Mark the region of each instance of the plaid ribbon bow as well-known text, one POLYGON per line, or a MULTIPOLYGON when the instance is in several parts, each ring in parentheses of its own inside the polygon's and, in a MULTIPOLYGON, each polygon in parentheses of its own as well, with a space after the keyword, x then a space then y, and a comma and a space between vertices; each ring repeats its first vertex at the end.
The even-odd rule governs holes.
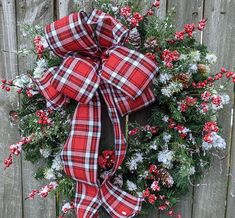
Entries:
POLYGON ((148 58, 142 54, 122 46, 128 34, 128 30, 119 22, 111 16, 104 13, 98 10, 94 10, 89 18, 84 12, 74 13, 46 26, 45 29, 47 42, 51 50, 58 56, 63 58, 62 64, 58 67, 50 68, 37 83, 40 91, 46 99, 49 107, 55 109, 60 107, 70 99, 75 99, 78 103, 72 120, 71 131, 62 151, 61 156, 64 166, 65 173, 77 181, 76 190, 75 203, 77 211, 77 217, 82 218, 98 217, 98 208, 102 205, 112 217, 131 217, 140 211, 143 198, 133 196, 113 185, 110 180, 124 159, 126 151, 126 145, 124 137, 121 130, 118 112, 119 111, 122 116, 148 105, 155 100, 149 85, 157 70, 157 66, 148 58), (97 179, 97 168, 99 144, 101 133, 101 110, 100 95, 102 95, 107 105, 109 115, 113 125, 115 142, 115 162, 113 168, 106 176, 102 183, 97 179))

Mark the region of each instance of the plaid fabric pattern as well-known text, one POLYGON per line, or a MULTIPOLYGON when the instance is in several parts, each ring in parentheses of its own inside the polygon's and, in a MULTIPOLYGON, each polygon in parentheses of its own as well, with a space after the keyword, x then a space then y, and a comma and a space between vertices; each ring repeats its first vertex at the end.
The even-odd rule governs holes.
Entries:
POLYGON ((77 217, 82 218, 93 218, 98 216, 97 212, 100 206, 103 206, 112 217, 132 217, 140 211, 143 198, 135 197, 116 187, 110 181, 111 178, 122 163, 125 157, 126 151, 126 144, 125 139, 122 133, 118 115, 118 111, 124 115, 148 105, 154 101, 154 96, 150 88, 150 83, 158 69, 156 65, 148 58, 138 52, 127 49, 121 45, 127 34, 126 28, 116 20, 110 16, 98 10, 94 10, 88 19, 84 13, 75 13, 61 19, 49 25, 45 28, 48 43, 55 54, 64 58, 63 62, 59 68, 50 68, 43 78, 37 82, 38 86, 42 93, 51 105, 62 105, 69 99, 75 99, 78 103, 72 120, 70 133, 61 153, 65 173, 77 181, 76 190, 75 203, 77 211, 77 217), (98 92, 102 95, 107 106, 109 115, 112 122, 114 131, 115 161, 113 168, 104 179, 102 183, 99 181, 97 173, 98 165, 98 155, 101 132, 101 105, 98 92))
POLYGON ((88 103, 93 97, 95 92, 99 86, 100 79, 97 74, 98 65, 88 59, 75 58, 70 56, 66 58, 63 62, 52 80, 51 84, 55 89, 69 97, 81 103, 88 103))
POLYGON ((118 21, 111 16, 99 10, 95 9, 92 13, 87 22, 87 24, 94 25, 96 26, 95 30, 97 41, 98 44, 100 48, 106 48, 106 49, 124 42, 128 34, 128 29, 124 26, 118 21))
POLYGON ((91 56, 95 56, 98 51, 98 45, 94 42, 93 37, 94 39, 94 33, 91 26, 87 24, 87 15, 83 12, 78 13, 74 13, 67 16, 50 24, 45 27, 46 39, 48 44, 50 48, 54 53, 60 57, 64 57, 65 55, 74 51, 84 55, 91 56))
POLYGON ((38 87, 40 92, 47 100, 47 107, 51 109, 57 109, 62 106, 69 101, 69 98, 59 92, 51 86, 51 80, 52 80, 54 75, 58 68, 56 67, 54 67, 47 70, 41 79, 37 80, 35 80, 35 82, 38 87))
POLYGON ((158 70, 154 62, 145 56, 133 50, 131 50, 125 47, 116 47, 108 51, 109 58, 105 61, 102 67, 101 77, 109 83, 112 84, 123 92, 130 97, 134 99, 142 94, 144 90, 154 77, 155 74, 158 70))

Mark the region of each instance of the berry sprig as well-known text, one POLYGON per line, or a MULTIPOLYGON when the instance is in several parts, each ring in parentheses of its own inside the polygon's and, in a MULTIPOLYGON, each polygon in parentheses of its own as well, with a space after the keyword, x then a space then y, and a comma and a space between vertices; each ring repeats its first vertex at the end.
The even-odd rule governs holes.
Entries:
POLYGON ((13 157, 15 156, 13 155, 18 156, 21 154, 22 150, 22 146, 25 145, 29 144, 32 140, 32 137, 25 137, 23 138, 18 142, 9 146, 9 151, 10 153, 7 159, 4 160, 5 169, 11 166, 13 162, 13 157))
POLYGON ((232 79, 232 82, 235 83, 235 73, 231 71, 226 70, 225 68, 221 68, 220 72, 215 74, 216 75, 212 76, 209 77, 205 80, 201 82, 197 83, 193 82, 192 85, 195 88, 200 89, 213 86, 214 82, 219 80, 223 78, 224 74, 225 75, 227 79, 232 79))
POLYGON ((58 186, 59 184, 56 182, 50 182, 50 183, 44 186, 39 189, 33 189, 28 195, 25 199, 25 200, 29 199, 32 200, 34 199, 36 195, 41 197, 42 198, 46 198, 51 191, 55 190, 58 186))
POLYGON ((183 41, 182 40, 184 39, 185 35, 189 35, 187 36, 191 38, 193 37, 193 34, 196 30, 197 28, 199 31, 203 31, 206 26, 207 19, 202 19, 197 25, 197 27, 194 23, 190 24, 185 24, 184 26, 184 30, 176 32, 175 35, 175 40, 183 41))
POLYGON ((50 113, 51 115, 51 110, 44 110, 46 111, 41 110, 37 110, 36 112, 36 116, 40 119, 38 119, 38 124, 43 125, 50 125, 52 123, 52 119, 50 118, 49 117, 50 113))

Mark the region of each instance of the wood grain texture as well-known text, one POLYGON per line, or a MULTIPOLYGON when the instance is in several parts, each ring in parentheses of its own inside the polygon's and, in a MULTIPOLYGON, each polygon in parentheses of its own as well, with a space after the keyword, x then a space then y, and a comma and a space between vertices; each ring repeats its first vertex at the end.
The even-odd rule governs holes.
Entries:
MULTIPOLYGON (((168 0, 167 11, 169 12, 173 7, 176 12, 176 17, 175 21, 177 29, 178 30, 182 30, 185 24, 190 23, 195 23, 199 21, 202 17, 203 11, 203 1, 201 0, 183 0, 179 1, 175 0, 168 0)), ((177 211, 181 213, 182 217, 183 218, 190 218, 192 215, 193 195, 193 187, 191 187, 189 193, 181 198, 179 203, 178 203, 174 209, 177 213, 177 211)), ((197 32, 195 36, 198 41, 202 40, 201 39, 201 33, 199 32, 198 34, 197 32)), ((161 215, 161 218, 165 218, 167 216, 161 215)))
MULTIPOLYGON (((0 182, 1 186, 0 187, 0 218, 4 218, 7 217, 12 218, 17 217, 22 218, 23 214, 22 203, 22 192, 21 161, 20 157, 14 159, 14 166, 4 171, 3 160, 8 157, 9 153, 9 145, 14 143, 19 137, 18 132, 16 127, 10 125, 8 118, 9 111, 13 110, 17 107, 18 103, 18 96, 15 94, 8 94, 6 99, 6 94, 4 90, 0 90, 0 122, 1 120, 0 129, 0 173, 1 171, 0 182)), ((15 1, 8 1, 0 0, 0 78, 4 78, 11 79, 15 77, 18 73, 17 68, 17 58, 16 53, 17 45, 16 38, 16 34, 15 1)))
MULTIPOLYGON (((234 1, 227 0, 223 1, 217 0, 209 0, 205 2, 205 15, 208 19, 208 23, 203 36, 203 42, 207 45, 209 50, 218 56, 218 62, 213 71, 218 72, 222 66, 232 69, 231 68, 234 64, 234 57, 235 53, 234 46, 232 42, 234 34, 234 22, 235 18, 233 12, 235 6, 234 1)), ((215 157, 212 160, 212 165, 202 182, 208 185, 204 186, 195 189, 193 213, 193 218, 210 218, 208 217, 221 218, 226 217, 226 200, 228 176, 229 164, 229 156, 221 160, 215 157)), ((224 134, 228 148, 228 155, 231 150, 231 110, 233 106, 233 102, 222 111, 218 122, 222 124, 224 129, 224 134)), ((233 87, 231 83, 228 90, 231 98, 233 99, 233 87)), ((232 217, 234 217, 234 205, 232 217)))
MULTIPOLYGON (((17 14, 17 21, 18 27, 22 24, 37 25, 43 26, 48 23, 52 21, 54 16, 53 11, 54 8, 52 0, 48 1, 46 0, 22 0, 20 1, 16 1, 17 14)), ((38 198, 33 201, 31 200, 23 201, 24 218, 31 218, 35 217, 45 218, 51 217, 52 218, 56 217, 56 210, 55 201, 53 197, 49 197, 45 199, 38 198)), ((22 166, 23 195, 23 199, 30 193, 32 189, 36 189, 48 183, 48 181, 40 181, 34 180, 32 176, 35 171, 41 164, 34 165, 27 161, 23 161, 22 166)), ((35 56, 31 55, 31 57, 19 57, 19 73, 25 73, 26 70, 33 69, 35 62, 35 56)), ((19 27, 17 34, 18 45, 19 45, 18 49, 27 48, 32 48, 32 42, 26 37, 24 35, 19 27)))
MULTIPOLYGON (((175 8, 176 14, 176 19, 175 21, 177 25, 177 30, 182 30, 185 24, 190 23, 195 23, 199 21, 202 17, 203 11, 203 0, 179 0, 181 1, 175 0, 168 0, 168 6, 167 11, 168 11, 173 8, 175 8)), ((194 35, 199 41, 201 38, 201 33, 199 32, 194 35)))

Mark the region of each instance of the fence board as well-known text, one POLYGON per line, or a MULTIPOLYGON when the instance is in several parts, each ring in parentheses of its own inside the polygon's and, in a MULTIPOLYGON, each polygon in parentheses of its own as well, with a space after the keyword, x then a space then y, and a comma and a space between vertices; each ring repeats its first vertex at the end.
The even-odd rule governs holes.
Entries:
MULTIPOLYGON (((217 0, 209 0, 205 2, 205 15, 208 19, 207 27, 203 35, 203 42, 208 45, 209 50, 215 53, 219 57, 218 62, 215 68, 218 71, 222 66, 230 68, 232 63, 234 64, 234 48, 233 51, 231 45, 232 28, 229 28, 230 25, 234 25, 231 18, 233 12, 232 1, 228 0, 223 1, 217 0)), ((212 165, 202 183, 208 184, 205 186, 201 186, 195 189, 195 193, 193 213, 193 218, 207 218, 212 217, 217 218, 221 218, 225 217, 225 209, 228 177, 227 177, 229 165, 227 157, 220 161, 218 158, 213 158, 212 165)), ((231 129, 230 125, 231 119, 231 111, 233 104, 231 103, 222 113, 218 122, 223 124, 225 138, 228 146, 228 154, 230 150, 231 138, 231 129)), ((232 87, 231 85, 229 88, 230 97, 233 98, 232 87)))
MULTIPOLYGON (((15 7, 15 3, 13 0, 5 1, 0 0, 0 78, 3 77, 9 79, 17 75, 17 57, 15 52, 17 47, 16 38, 16 30, 15 7)), ((0 177, 0 199, 2 199, 0 205, 0 217, 2 218, 7 217, 12 218, 17 217, 22 218, 22 193, 21 170, 21 158, 14 158, 14 165, 16 166, 4 171, 4 167, 3 164, 0 165, 1 176, 0 177)), ((8 115, 9 111, 17 107, 18 97, 14 94, 9 94, 7 100, 4 92, 0 92, 0 115, 1 119, 0 138, 1 139, 0 146, 0 162, 2 163, 5 158, 7 158, 9 154, 9 150, 8 145, 15 142, 15 140, 18 136, 17 129, 9 124, 8 115)))
MULTIPOLYGON (((220 15, 225 20, 221 20, 221 29, 217 30, 222 33, 220 38, 224 40, 220 46, 218 45, 218 54, 223 56, 223 62, 220 64, 223 64, 230 69, 233 68, 235 71, 235 57, 234 59, 235 51, 235 18, 234 14, 235 2, 230 0, 228 0, 223 2, 220 6, 220 10, 218 11, 220 15), (221 54, 221 47, 223 49, 221 54)), ((230 146, 228 150, 229 156, 227 163, 230 168, 229 170, 228 185, 227 193, 226 206, 227 206, 225 216, 226 218, 230 218, 234 217, 235 209, 234 207, 235 203, 234 195, 235 189, 235 132, 234 128, 235 120, 235 115, 233 118, 233 130, 231 126, 225 124, 230 124, 229 119, 230 121, 230 114, 232 107, 234 110, 234 87, 230 86, 229 85, 230 91, 231 103, 227 109, 226 109, 225 113, 228 112, 226 115, 226 119, 223 126, 227 136, 227 140, 230 146), (232 144, 229 143, 232 142, 232 144)), ((224 112, 221 116, 224 121, 224 112)))
MULTIPOLYGON (((185 24, 190 23, 195 23, 199 21, 202 17, 203 8, 203 4, 202 0, 183 0, 179 1, 175 0, 169 0, 168 3, 167 9, 168 13, 173 7, 175 9, 176 13, 176 17, 175 21, 177 25, 177 30, 182 30, 185 24)), ((181 198, 175 209, 175 211, 179 211, 182 215, 183 218, 187 218, 191 217, 192 212, 193 198, 193 187, 191 187, 189 193, 181 198)), ((198 35, 194 36, 200 41, 201 37, 201 33, 195 33, 198 35)), ((161 218, 165 217, 167 217, 162 215, 161 218)))
MULTIPOLYGON (((45 25, 47 22, 51 22, 53 19, 53 1, 39 0, 23 0, 21 1, 16 1, 17 13, 17 17, 18 25, 22 24, 39 25, 45 25)), ((54 197, 49 197, 46 199, 42 199, 38 198, 34 200, 28 200, 23 202, 24 208, 24 218, 40 217, 45 218, 52 217, 56 217, 56 209, 54 197)), ((23 195, 24 199, 32 189, 38 188, 48 183, 48 181, 38 181, 32 178, 33 174, 40 164, 34 165, 27 161, 23 161, 22 165, 23 195)), ((25 73, 26 70, 33 69, 35 58, 32 54, 31 58, 19 57, 19 69, 20 73, 25 73)), ((19 49, 32 47, 32 42, 29 41, 20 30, 18 27, 17 41, 18 40, 19 49)))

